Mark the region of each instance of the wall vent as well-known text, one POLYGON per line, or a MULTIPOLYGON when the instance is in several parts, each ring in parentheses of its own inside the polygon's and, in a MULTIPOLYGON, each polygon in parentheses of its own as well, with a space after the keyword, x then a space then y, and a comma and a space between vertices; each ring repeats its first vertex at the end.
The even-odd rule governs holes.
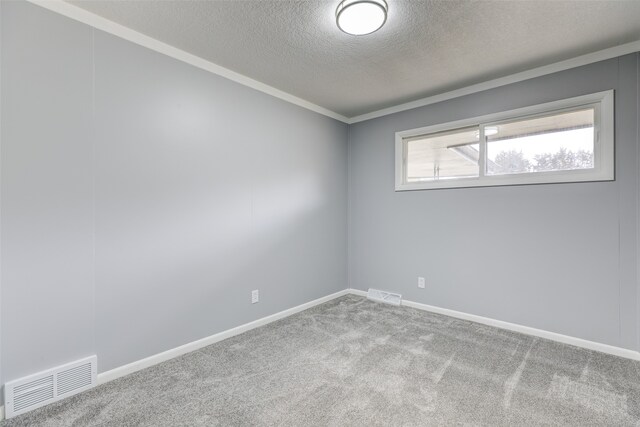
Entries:
POLYGON ((368 298, 375 301, 382 302, 398 306, 401 305, 402 298, 401 294, 395 293, 369 288, 367 295, 368 298))
POLYGON ((96 385, 97 371, 97 356, 93 356, 82 359, 9 382, 5 384, 5 418, 11 418, 86 390, 96 385))

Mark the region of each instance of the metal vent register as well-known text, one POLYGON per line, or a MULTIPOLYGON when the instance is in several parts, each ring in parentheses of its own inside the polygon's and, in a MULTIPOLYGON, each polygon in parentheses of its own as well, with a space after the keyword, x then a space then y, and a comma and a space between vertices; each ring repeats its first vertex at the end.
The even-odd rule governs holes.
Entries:
POLYGON ((97 369, 97 360, 96 355, 18 379, 5 384, 5 406, 6 418, 10 418, 84 391, 96 385, 97 369))

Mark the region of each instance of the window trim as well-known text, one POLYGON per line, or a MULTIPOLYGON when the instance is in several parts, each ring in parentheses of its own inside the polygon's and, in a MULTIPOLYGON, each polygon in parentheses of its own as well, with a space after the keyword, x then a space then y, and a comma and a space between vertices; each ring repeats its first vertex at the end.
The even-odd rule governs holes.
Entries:
POLYGON ((395 191, 401 191, 498 186, 540 184, 578 182, 611 181, 615 180, 614 135, 614 89, 551 102, 460 120, 398 132, 395 135, 395 191), (484 141, 484 127, 496 124, 539 116, 547 116, 564 111, 572 111, 580 108, 595 106, 594 117, 594 168, 568 171, 553 171, 498 175, 486 175, 485 169, 486 153, 486 141, 484 141), (407 148, 403 140, 414 137, 465 128, 478 125, 480 135, 479 139, 480 149, 479 176, 437 181, 428 181, 413 183, 405 183, 406 157, 407 148))

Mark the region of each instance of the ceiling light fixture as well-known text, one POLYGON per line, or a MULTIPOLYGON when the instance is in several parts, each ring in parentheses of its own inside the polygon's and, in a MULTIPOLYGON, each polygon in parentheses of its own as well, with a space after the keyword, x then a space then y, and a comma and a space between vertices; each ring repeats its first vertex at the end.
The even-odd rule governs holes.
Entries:
POLYGON ((338 6, 336 12, 336 22, 338 27, 344 32, 353 35, 364 35, 373 33, 383 26, 387 18, 388 6, 385 0, 343 0, 338 6))

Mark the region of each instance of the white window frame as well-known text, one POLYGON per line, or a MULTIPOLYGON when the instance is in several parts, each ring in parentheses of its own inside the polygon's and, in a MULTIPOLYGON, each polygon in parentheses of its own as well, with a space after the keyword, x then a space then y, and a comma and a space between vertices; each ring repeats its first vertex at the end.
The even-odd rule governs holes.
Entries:
POLYGON ((615 179, 614 139, 614 90, 600 92, 527 107, 415 129, 397 132, 395 138, 395 191, 497 186, 600 181, 611 181, 615 179), (484 127, 503 123, 579 109, 581 107, 594 107, 594 168, 564 171, 531 172, 518 174, 486 175, 485 167, 486 159, 486 142, 484 136, 484 127), (480 159, 479 164, 479 176, 442 180, 438 180, 410 183, 406 182, 406 162, 407 152, 405 140, 410 138, 471 127, 479 126, 480 159))

